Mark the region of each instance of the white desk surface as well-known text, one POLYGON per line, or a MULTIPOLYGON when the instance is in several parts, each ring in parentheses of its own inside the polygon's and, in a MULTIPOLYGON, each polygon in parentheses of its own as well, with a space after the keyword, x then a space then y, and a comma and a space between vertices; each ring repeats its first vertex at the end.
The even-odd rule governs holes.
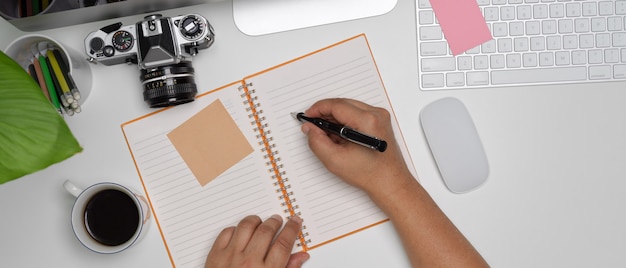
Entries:
MULTIPOLYGON (((626 250, 626 116, 626 82, 587 84, 426 92, 418 90, 414 0, 400 0, 395 9, 382 16, 257 37, 245 36, 234 27, 230 1, 161 12, 168 16, 197 12, 207 17, 216 28, 217 40, 211 49, 201 51, 194 60, 199 88, 204 91, 238 80, 245 76, 362 32, 366 33, 408 145, 421 182, 440 206, 493 267, 617 267, 626 265, 623 255, 626 250), (473 117, 490 162, 491 173, 486 184, 474 192, 458 195, 448 191, 441 180, 426 143, 418 119, 419 110, 428 103, 446 96, 455 96, 465 103, 473 117)), ((68 219, 73 198, 63 190, 62 181, 70 178, 83 187, 106 179, 142 189, 119 125, 151 111, 143 101, 136 66, 92 65, 93 87, 81 114, 67 119, 70 127, 84 148, 84 152, 44 170, 0 186, 0 267, 171 267, 155 223, 144 239, 127 251, 113 255, 99 255, 84 248, 73 236, 68 219)), ((386 223, 310 251, 312 257, 304 267, 408 267, 407 257, 391 224, 386 223)), ((83 49, 83 38, 90 32, 117 21, 129 24, 141 20, 143 15, 120 19, 61 28, 42 32, 79 51, 83 49)), ((13 38, 22 34, 0 19, 0 48, 4 48, 13 38)))

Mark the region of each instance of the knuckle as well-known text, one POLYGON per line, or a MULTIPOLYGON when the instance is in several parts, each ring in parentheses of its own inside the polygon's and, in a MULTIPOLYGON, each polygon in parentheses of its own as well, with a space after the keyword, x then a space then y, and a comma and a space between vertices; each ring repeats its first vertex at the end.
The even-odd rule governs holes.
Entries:
POLYGON ((383 108, 377 108, 377 111, 383 120, 387 121, 390 120, 391 116, 390 112, 387 110, 383 108))
POLYGON ((268 235, 272 236, 276 233, 277 229, 276 227, 270 224, 262 224, 258 226, 256 231, 263 235, 268 235))
POLYGON ((261 219, 257 216, 256 215, 252 215, 246 217, 240 221, 239 226, 241 228, 247 228, 254 229, 261 223, 261 219))
POLYGON ((291 250, 295 241, 295 239, 293 240, 287 239, 284 237, 279 236, 275 241, 274 244, 277 247, 282 250, 291 250))

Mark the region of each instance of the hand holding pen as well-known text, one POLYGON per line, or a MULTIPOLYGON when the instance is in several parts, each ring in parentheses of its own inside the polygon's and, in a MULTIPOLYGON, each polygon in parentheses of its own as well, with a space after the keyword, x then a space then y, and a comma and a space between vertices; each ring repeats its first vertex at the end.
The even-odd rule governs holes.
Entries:
POLYGON ((405 163, 394 136, 389 112, 384 109, 371 106, 355 100, 345 99, 328 99, 317 102, 306 111, 305 116, 311 118, 322 118, 333 121, 342 126, 349 126, 361 133, 386 141, 387 147, 383 153, 363 147, 313 125, 308 123, 302 125, 303 132, 307 134, 310 148, 329 171, 351 184, 362 189, 367 192, 375 191, 391 181, 380 179, 403 176, 412 177, 405 163))
POLYGON ((308 117, 303 113, 292 113, 292 116, 296 119, 302 122, 308 122, 313 124, 327 132, 338 136, 347 140, 366 147, 376 150, 380 152, 384 152, 387 147, 387 143, 383 140, 361 133, 349 127, 336 124, 326 120, 319 118, 312 118, 308 117))

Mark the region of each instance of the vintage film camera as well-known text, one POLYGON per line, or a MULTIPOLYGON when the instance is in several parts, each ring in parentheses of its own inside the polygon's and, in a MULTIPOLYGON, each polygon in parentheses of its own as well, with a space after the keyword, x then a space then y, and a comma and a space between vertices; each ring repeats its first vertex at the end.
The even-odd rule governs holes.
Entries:
POLYGON ((173 17, 163 17, 159 14, 145 16, 144 20, 132 25, 124 25, 120 22, 102 28, 89 34, 85 40, 85 51, 90 62, 100 62, 106 65, 113 65, 122 63, 137 64, 141 69, 140 80, 143 86, 144 100, 152 107, 162 107, 190 102, 194 100, 197 90, 194 77, 194 69, 191 64, 191 57, 197 54, 198 50, 210 47, 214 41, 214 30, 205 17, 195 14, 190 14, 173 17))

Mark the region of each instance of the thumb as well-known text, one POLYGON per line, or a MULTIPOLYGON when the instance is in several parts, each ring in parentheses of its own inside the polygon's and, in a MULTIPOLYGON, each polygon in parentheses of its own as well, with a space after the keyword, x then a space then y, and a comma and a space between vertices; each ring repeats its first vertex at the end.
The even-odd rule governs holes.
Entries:
POLYGON ((286 268, 298 268, 302 266, 304 262, 306 262, 310 257, 308 253, 304 252, 299 252, 291 255, 286 265, 286 268))

